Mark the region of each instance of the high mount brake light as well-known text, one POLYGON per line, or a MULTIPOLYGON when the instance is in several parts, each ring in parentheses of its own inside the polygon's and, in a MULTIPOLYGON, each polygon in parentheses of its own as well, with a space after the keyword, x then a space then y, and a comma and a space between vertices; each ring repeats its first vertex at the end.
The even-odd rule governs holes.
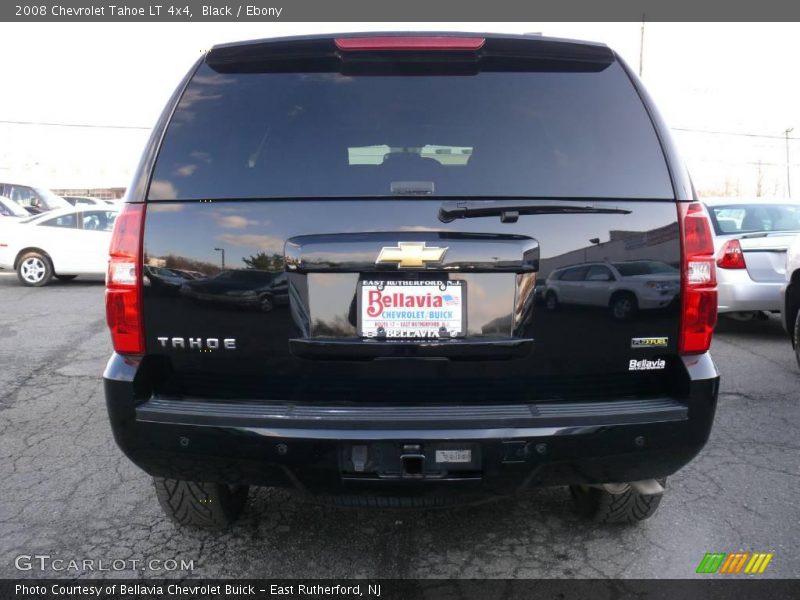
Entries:
POLYGON ((377 36, 371 37, 336 38, 335 43, 338 49, 344 51, 475 51, 481 49, 485 42, 485 38, 442 36, 377 36))
POLYGON ((716 263, 718 267, 728 269, 742 269, 746 268, 745 258, 740 243, 738 239, 734 239, 726 242, 721 249, 719 257, 716 263))
POLYGON ((142 236, 145 208, 145 204, 125 204, 123 210, 116 219, 109 252, 109 262, 106 280, 106 315, 115 351, 121 354, 132 355, 144 354, 144 341, 142 311, 142 236))
POLYGON ((713 242, 709 220, 700 203, 678 203, 682 261, 681 276, 681 318, 679 342, 679 353, 684 354, 698 354, 706 352, 709 348, 717 318, 717 290, 713 242))

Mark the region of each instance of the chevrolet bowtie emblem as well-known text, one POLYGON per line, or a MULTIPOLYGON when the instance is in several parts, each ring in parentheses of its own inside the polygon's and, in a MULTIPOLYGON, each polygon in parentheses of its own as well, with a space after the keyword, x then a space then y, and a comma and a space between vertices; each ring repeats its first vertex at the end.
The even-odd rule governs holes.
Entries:
POLYGON ((398 242, 398 245, 394 247, 383 247, 380 252, 376 260, 376 264, 396 263, 399 268, 424 268, 426 263, 441 262, 448 248, 446 247, 426 247, 425 242, 398 242))

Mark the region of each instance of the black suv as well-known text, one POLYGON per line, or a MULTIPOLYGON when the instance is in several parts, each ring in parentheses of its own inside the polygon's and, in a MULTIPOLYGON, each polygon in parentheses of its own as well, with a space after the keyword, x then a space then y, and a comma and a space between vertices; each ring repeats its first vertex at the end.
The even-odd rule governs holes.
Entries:
MULTIPOLYGON (((568 486, 579 511, 600 521, 640 521, 656 511, 667 477, 688 463, 707 442, 715 411, 719 377, 708 352, 716 317, 715 267, 709 222, 664 124, 638 79, 614 52, 603 45, 538 37, 432 34, 363 34, 263 40, 216 46, 201 58, 178 87, 152 134, 114 233, 107 282, 107 315, 115 349, 104 375, 108 410, 117 444, 152 477, 164 512, 181 524, 227 526, 242 512, 249 486, 287 486, 343 505, 428 506, 516 493, 535 486, 568 486), (556 268, 653 260, 676 270, 676 287, 657 311, 630 298, 630 318, 621 320, 595 302, 562 302, 544 311, 542 283, 556 268), (176 289, 152 279, 162 269, 187 275, 176 289)), ((568 293, 613 302, 609 280, 581 269, 568 293)))

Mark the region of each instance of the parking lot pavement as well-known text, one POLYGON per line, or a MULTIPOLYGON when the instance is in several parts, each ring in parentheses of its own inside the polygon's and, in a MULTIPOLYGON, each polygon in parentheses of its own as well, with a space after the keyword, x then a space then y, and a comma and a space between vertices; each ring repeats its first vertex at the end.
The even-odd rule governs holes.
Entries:
POLYGON ((108 428, 100 377, 111 347, 103 323, 103 290, 100 282, 59 282, 42 289, 22 288, 12 274, 0 272, 0 459, 4 503, 0 504, 0 577, 87 576, 324 577, 692 577, 705 552, 759 551, 776 553, 765 576, 796 576, 800 569, 800 550, 795 542, 800 532, 800 411, 798 393, 799 370, 777 319, 747 323, 722 322, 712 350, 723 377, 717 421, 707 448, 691 465, 668 481, 668 493, 654 518, 637 527, 595 527, 570 514, 565 489, 539 490, 522 499, 499 501, 477 506, 427 511, 378 511, 328 508, 304 503, 286 491, 260 490, 253 494, 242 522, 223 534, 175 528, 160 514, 149 479, 128 461, 115 446, 108 428), (16 571, 15 556, 41 554, 64 560, 138 560, 137 569, 151 559, 194 561, 194 571, 16 571))

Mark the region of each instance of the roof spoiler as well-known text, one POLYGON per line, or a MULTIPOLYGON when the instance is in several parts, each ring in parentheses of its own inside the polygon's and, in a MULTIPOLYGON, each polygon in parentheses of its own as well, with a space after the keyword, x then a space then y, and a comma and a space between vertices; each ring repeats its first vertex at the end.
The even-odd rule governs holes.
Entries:
POLYGON ((614 62, 615 54, 606 45, 532 36, 506 36, 479 34, 442 33, 360 33, 339 35, 268 39, 215 46, 207 53, 206 62, 214 70, 222 72, 346 72, 353 68, 367 68, 371 65, 425 64, 472 65, 472 70, 569 71, 601 71, 614 62))

